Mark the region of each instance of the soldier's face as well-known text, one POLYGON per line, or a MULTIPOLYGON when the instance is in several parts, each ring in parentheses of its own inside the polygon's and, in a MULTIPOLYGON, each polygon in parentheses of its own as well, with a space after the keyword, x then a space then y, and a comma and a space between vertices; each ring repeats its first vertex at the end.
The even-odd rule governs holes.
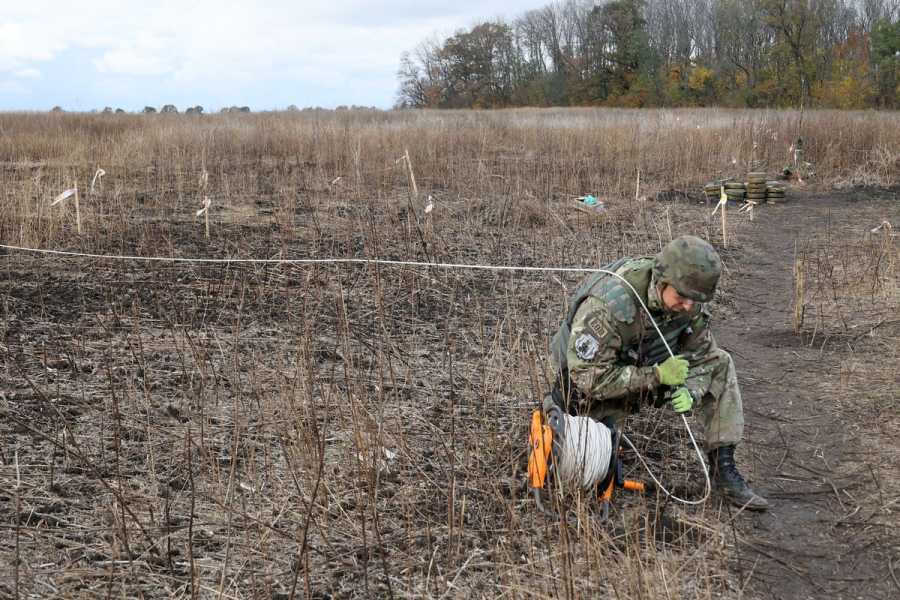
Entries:
POLYGON ((680 295, 672 285, 664 284, 660 295, 665 309, 671 312, 684 312, 692 310, 694 306, 694 300, 680 295))

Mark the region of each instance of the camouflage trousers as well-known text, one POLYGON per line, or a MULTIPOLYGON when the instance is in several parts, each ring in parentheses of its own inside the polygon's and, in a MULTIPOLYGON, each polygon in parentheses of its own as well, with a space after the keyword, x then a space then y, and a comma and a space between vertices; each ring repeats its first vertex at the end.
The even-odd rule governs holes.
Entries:
MULTIPOLYGON (((707 451, 723 446, 739 444, 743 435, 744 421, 741 395, 731 354, 717 347, 708 355, 692 364, 686 385, 695 399, 694 412, 703 429, 707 451)), ((627 416, 637 412, 643 404, 650 403, 645 395, 641 397, 630 396, 614 399, 594 399, 572 402, 573 412, 599 420, 612 421, 620 431, 627 416)), ((545 408, 551 403, 561 403, 548 395, 544 402, 545 408)))

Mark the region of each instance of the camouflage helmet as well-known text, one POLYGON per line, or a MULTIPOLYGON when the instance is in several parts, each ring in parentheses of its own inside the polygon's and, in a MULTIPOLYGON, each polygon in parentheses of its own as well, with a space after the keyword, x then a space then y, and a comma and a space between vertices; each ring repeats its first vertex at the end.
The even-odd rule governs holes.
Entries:
POLYGON ((721 259, 709 243, 697 237, 685 235, 675 239, 665 246, 660 253, 656 255, 653 271, 657 282, 671 284, 681 296, 700 302, 707 302, 712 299, 722 268, 721 259))

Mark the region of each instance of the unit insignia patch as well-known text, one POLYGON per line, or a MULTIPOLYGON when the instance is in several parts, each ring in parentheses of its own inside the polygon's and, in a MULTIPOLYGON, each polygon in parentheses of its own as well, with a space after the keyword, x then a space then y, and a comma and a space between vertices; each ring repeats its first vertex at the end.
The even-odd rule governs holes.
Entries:
POLYGON ((577 338, 575 342, 575 349, 577 356, 583 360, 589 361, 593 359, 599 349, 599 344, 596 338, 589 334, 585 333, 577 338))

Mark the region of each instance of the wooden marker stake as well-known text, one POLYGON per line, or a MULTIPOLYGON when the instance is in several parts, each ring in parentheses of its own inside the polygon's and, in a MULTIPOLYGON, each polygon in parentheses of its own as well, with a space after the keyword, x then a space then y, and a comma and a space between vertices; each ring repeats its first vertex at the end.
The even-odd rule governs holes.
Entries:
POLYGON ((720 199, 711 216, 714 216, 716 212, 721 210, 721 220, 723 240, 723 247, 727 248, 727 231, 726 210, 728 197, 725 191, 724 185, 720 185, 720 199))
POLYGON ((418 191, 416 182, 409 154, 408 149, 405 149, 405 155, 404 155, 407 166, 410 179, 413 190, 413 194, 414 200, 418 200, 418 191))
POLYGON ((722 202, 721 213, 721 221, 723 240, 723 247, 727 249, 727 223, 726 216, 727 202, 727 198, 722 202))
POLYGON ((206 239, 210 239, 209 210, 211 205, 211 201, 207 196, 204 199, 202 208, 196 212, 196 216, 198 217, 202 215, 204 216, 205 231, 205 235, 206 239))
POLYGON ((81 235, 82 231, 81 227, 80 210, 78 190, 76 181, 74 188, 74 198, 76 217, 76 226, 78 235, 81 235))

